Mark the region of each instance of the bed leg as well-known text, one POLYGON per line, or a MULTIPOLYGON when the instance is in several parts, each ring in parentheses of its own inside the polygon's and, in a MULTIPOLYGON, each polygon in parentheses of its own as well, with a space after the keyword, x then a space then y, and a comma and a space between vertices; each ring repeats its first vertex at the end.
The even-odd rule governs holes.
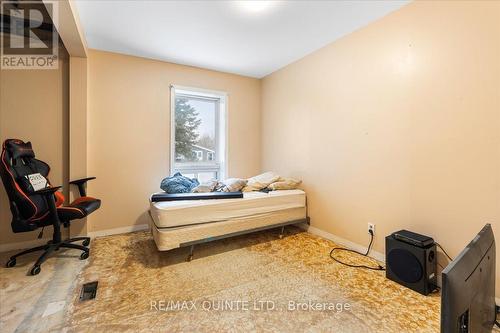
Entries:
POLYGON ((188 262, 192 261, 193 257, 194 247, 194 245, 191 245, 190 247, 190 251, 188 256, 187 259, 188 262))
POLYGON ((282 226, 281 229, 279 236, 279 239, 282 239, 284 235, 285 227, 286 226, 282 226))

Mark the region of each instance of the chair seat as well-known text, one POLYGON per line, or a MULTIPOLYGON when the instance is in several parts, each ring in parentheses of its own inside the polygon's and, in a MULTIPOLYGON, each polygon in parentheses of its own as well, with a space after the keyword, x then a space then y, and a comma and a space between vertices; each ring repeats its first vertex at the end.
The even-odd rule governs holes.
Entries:
POLYGON ((101 200, 86 196, 85 197, 81 197, 73 201, 73 202, 66 206, 57 207, 57 211, 60 221, 66 221, 83 218, 99 208, 101 204, 101 200))

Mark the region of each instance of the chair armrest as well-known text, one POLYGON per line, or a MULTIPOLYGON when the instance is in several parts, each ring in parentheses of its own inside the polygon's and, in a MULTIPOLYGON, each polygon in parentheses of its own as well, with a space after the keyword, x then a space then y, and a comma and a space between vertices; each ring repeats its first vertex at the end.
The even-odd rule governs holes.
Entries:
POLYGON ((58 220, 56 204, 56 199, 55 201, 54 193, 58 191, 63 186, 52 186, 34 192, 32 193, 43 195, 48 206, 49 210, 52 215, 52 218, 56 220, 59 224, 58 220))
POLYGON ((49 187, 33 192, 35 194, 46 195, 53 194, 61 188, 63 186, 53 186, 49 187))
POLYGON ((70 181, 69 184, 77 185, 81 197, 86 196, 86 192, 85 187, 86 182, 90 180, 96 179, 96 177, 86 177, 88 178, 77 179, 79 180, 70 181))
POLYGON ((85 178, 74 180, 69 182, 69 184, 72 184, 77 185, 86 183, 87 181, 96 179, 96 177, 87 177, 89 178, 85 178))

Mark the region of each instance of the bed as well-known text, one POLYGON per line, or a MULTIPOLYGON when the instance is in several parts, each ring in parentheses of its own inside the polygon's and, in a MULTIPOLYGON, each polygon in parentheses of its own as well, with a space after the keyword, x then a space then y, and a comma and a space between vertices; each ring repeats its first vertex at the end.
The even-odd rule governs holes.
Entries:
POLYGON ((247 192, 243 194, 243 198, 214 200, 193 200, 150 202, 151 230, 158 250, 164 251, 186 246, 191 246, 191 251, 188 260, 192 259, 193 246, 197 244, 256 231, 279 227, 283 228, 287 225, 308 222, 306 210, 306 194, 301 190, 280 190, 267 193, 261 192, 247 192))

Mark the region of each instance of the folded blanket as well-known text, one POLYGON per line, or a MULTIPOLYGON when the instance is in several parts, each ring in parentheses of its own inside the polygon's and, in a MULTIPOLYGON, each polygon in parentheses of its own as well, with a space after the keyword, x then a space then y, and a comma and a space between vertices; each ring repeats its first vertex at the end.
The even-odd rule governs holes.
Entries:
POLYGON ((199 181, 196 179, 191 179, 182 175, 179 171, 172 176, 163 179, 160 186, 161 189, 170 194, 177 193, 189 193, 194 188, 199 185, 199 181))

